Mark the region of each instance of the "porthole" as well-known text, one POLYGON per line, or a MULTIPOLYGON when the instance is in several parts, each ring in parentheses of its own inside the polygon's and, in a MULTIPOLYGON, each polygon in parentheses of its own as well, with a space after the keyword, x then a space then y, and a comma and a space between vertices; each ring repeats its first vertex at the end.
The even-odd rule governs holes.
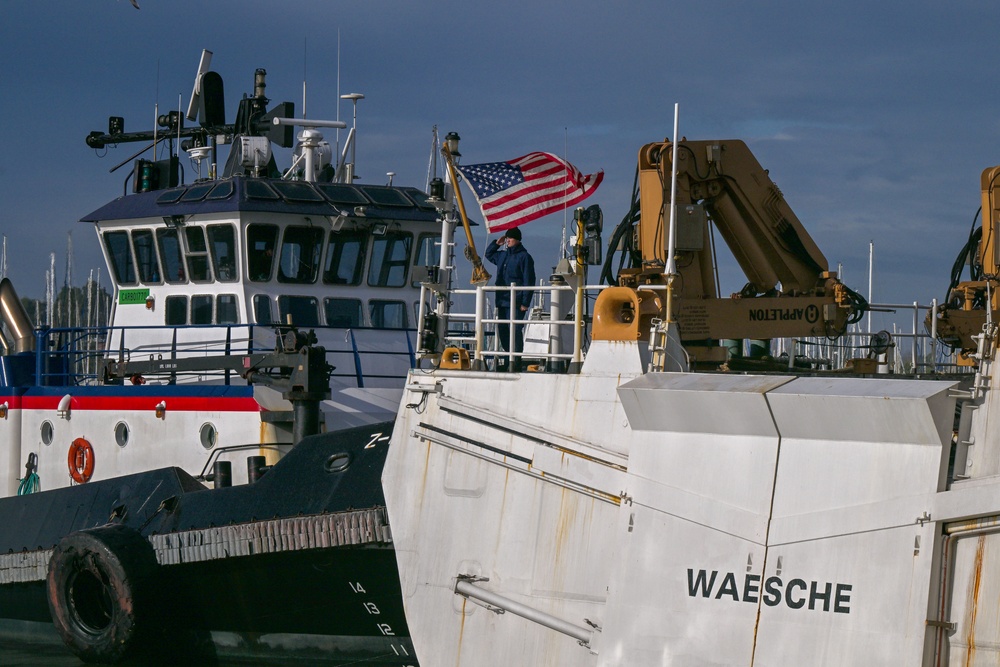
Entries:
POLYGON ((200 442, 205 449, 212 449, 217 443, 218 434, 215 426, 210 422, 205 422, 200 428, 200 442))
POLYGON ((49 445, 53 442, 54 432, 53 426, 51 422, 45 419, 40 426, 40 434, 43 445, 49 445))
POLYGON ((119 421, 115 426, 114 430, 115 440, 119 447, 124 447, 129 443, 130 429, 127 423, 123 421, 119 421))

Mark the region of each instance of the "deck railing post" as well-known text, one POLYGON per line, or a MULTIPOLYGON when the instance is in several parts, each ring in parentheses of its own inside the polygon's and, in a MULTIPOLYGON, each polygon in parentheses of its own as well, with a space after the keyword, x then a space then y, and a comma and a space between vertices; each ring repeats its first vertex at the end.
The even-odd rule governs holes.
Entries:
POLYGON ((484 325, 483 320, 485 316, 486 306, 486 293, 483 285, 481 284, 476 286, 475 299, 475 339, 474 343, 475 347, 475 354, 474 367, 478 370, 485 370, 485 361, 483 357, 484 349, 484 325))
POLYGON ((516 354, 515 350, 516 332, 516 315, 518 307, 516 300, 516 283, 511 283, 509 288, 510 298, 508 313, 508 325, 507 358, 508 369, 513 369, 515 362, 516 354))

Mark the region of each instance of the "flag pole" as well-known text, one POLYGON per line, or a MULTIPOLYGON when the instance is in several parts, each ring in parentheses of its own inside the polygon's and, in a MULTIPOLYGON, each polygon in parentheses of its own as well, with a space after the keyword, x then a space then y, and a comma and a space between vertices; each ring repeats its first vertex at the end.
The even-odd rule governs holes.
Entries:
POLYGON ((472 262, 473 268, 470 284, 479 284, 488 282, 491 276, 483 265, 480 257, 477 252, 457 178, 456 171, 454 167, 452 153, 446 140, 442 146, 442 153, 445 159, 464 228, 467 240, 467 245, 465 251, 466 258, 472 262))

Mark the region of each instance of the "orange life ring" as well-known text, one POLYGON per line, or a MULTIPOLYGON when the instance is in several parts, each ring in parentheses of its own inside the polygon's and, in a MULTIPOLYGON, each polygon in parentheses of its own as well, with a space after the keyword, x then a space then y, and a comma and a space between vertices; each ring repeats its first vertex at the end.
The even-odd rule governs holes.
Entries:
POLYGON ((69 448, 68 459, 68 466, 69 472, 73 480, 80 484, 86 483, 91 479, 94 469, 95 461, 93 448, 87 440, 81 437, 74 440, 69 448))

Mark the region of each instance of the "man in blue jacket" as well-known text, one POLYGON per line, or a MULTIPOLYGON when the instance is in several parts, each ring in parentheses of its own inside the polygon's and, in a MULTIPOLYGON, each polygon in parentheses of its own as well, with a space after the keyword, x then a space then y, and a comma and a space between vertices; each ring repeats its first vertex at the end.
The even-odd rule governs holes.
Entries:
MULTIPOLYGON (((534 260, 521 243, 522 234, 518 228, 513 228, 506 231, 503 237, 491 241, 485 252, 486 259, 497 266, 496 286, 507 287, 512 286, 535 286, 534 260)), ((513 319, 524 319, 529 311, 533 293, 529 291, 515 291, 515 306, 513 310, 513 319)), ((496 292, 497 319, 511 320, 511 301, 509 289, 496 292)), ((521 369, 520 355, 523 350, 523 325, 519 324, 515 328, 514 352, 516 353, 511 369, 516 373, 521 369)), ((498 324, 497 333, 501 349, 508 352, 510 336, 510 328, 508 324, 498 324)), ((507 357, 500 357, 497 368, 501 370, 507 370, 507 357)))

